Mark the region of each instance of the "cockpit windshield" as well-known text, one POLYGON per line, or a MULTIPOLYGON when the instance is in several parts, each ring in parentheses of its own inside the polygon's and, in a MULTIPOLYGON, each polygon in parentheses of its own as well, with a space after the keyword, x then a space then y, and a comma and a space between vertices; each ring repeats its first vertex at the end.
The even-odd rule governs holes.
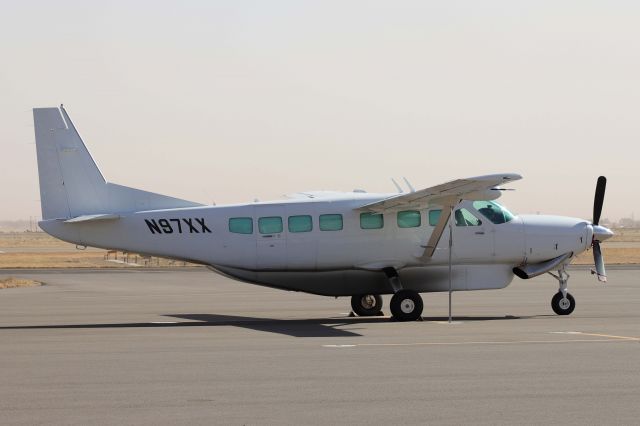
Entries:
POLYGON ((495 224, 500 224, 509 222, 514 219, 514 215, 504 207, 497 203, 493 201, 475 201, 472 206, 480 213, 488 219, 495 224))

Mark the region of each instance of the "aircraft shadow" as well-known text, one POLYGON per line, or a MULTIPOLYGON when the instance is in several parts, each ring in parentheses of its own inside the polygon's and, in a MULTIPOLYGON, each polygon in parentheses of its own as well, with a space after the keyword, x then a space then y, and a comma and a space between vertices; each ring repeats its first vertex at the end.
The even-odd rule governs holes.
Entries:
MULTIPOLYGON (((554 315, 544 315, 522 316, 504 315, 506 316, 454 316, 452 321, 461 322, 490 321, 511 320, 527 319, 550 316, 556 316, 554 315)), ((449 317, 431 317, 423 316, 422 319, 424 321, 441 322, 447 322, 449 317)))
MULTIPOLYGON (((165 317, 183 319, 188 321, 174 322, 148 322, 81 324, 37 325, 17 326, 0 326, 0 330, 91 329, 128 328, 161 328, 184 327, 207 327, 230 326, 297 337, 358 337, 362 335, 353 331, 342 329, 337 327, 374 323, 379 324, 392 323, 388 317, 354 317, 332 318, 298 319, 280 319, 210 314, 166 314, 165 317)), ((479 321, 514 320, 548 316, 552 315, 518 316, 462 316, 454 317, 454 321, 470 322, 479 321)), ((448 321, 448 317, 423 317, 423 321, 442 322, 448 321)))
MULTIPOLYGON (((197 323, 215 326, 234 326, 259 331, 287 335, 294 337, 347 337, 362 336, 359 334, 351 331, 335 328, 345 325, 349 325, 355 323, 350 318, 338 319, 334 318, 324 319, 280 319, 209 314, 172 314, 164 316, 175 318, 190 320, 189 324, 193 323, 197 323)), ((375 319, 363 319, 367 322, 375 322, 375 319)))
POLYGON ((190 321, 172 322, 142 322, 120 323, 72 324, 33 325, 17 326, 0 326, 0 330, 36 330, 59 329, 103 329, 126 328, 161 328, 184 327, 208 327, 231 326, 298 337, 356 337, 361 335, 357 333, 341 329, 336 327, 357 323, 378 322, 385 319, 364 318, 324 319, 303 319, 285 320, 266 318, 208 314, 171 314, 164 317, 184 319, 190 321))

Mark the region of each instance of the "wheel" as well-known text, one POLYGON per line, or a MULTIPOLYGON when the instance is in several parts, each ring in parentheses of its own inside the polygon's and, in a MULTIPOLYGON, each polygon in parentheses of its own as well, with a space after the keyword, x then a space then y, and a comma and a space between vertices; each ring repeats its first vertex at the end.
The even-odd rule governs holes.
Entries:
POLYGON ((423 302, 421 296, 416 292, 412 290, 403 289, 394 294, 391 300, 390 305, 391 312, 394 318, 399 321, 414 321, 420 318, 423 310, 423 302))
POLYGON ((559 315, 568 315, 572 313, 575 308, 575 299, 571 294, 567 293, 565 298, 563 297, 562 292, 557 292, 553 297, 551 302, 551 306, 554 312, 559 315))
POLYGON ((380 314, 382 309, 383 303, 382 297, 379 295, 366 294, 364 295, 358 295, 352 296, 351 301, 351 305, 353 312, 359 316, 376 316, 380 314))

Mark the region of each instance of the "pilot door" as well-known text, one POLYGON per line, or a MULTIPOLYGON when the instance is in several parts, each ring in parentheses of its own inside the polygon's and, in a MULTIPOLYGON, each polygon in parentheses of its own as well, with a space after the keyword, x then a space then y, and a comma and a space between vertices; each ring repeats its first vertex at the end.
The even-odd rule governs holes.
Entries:
POLYGON ((453 234, 453 256, 456 261, 469 262, 469 263, 480 262, 485 262, 489 259, 493 259, 494 253, 494 243, 492 229, 491 225, 484 223, 482 219, 463 207, 454 211, 453 234))

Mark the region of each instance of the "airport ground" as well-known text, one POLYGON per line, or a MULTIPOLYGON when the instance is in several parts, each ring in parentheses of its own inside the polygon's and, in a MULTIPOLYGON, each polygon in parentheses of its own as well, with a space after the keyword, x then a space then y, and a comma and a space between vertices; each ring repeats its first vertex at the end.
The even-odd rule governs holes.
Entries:
POLYGON ((601 285, 584 269, 571 270, 570 290, 578 302, 575 312, 566 318, 554 315, 548 303, 558 286, 548 275, 529 281, 516 280, 505 290, 453 294, 455 323, 447 324, 447 294, 425 294, 424 322, 394 323, 388 317, 348 318, 348 300, 279 291, 235 282, 199 268, 158 270, 3 270, 0 279, 10 275, 44 282, 43 286, 0 290, 0 416, 2 424, 233 424, 637 424, 640 417, 640 268, 618 267, 609 269, 609 284, 601 285))

